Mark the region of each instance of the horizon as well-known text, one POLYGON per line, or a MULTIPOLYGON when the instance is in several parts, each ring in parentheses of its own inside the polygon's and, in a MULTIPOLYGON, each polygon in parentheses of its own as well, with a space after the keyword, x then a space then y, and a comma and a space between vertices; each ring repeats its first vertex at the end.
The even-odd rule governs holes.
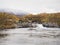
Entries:
POLYGON ((34 14, 43 13, 53 13, 60 12, 60 8, 59 3, 60 5, 60 0, 0 0, 0 10, 1 8, 6 9, 11 9, 20 10, 30 13, 34 14))
POLYGON ((60 13, 60 11, 58 12, 45 12, 33 13, 28 12, 21 10, 14 9, 4 8, 0 8, 0 12, 3 12, 16 14, 33 14, 34 15, 46 13, 48 14, 51 13, 49 14, 54 13, 60 13))

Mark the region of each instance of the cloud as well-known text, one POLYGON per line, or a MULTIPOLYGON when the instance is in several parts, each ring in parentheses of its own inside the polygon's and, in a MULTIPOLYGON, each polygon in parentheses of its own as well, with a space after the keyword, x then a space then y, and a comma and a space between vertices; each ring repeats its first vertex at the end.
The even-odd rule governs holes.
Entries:
POLYGON ((60 5, 60 0, 0 0, 0 8, 8 8, 13 9, 22 10, 27 12, 34 13, 47 12, 51 13, 52 12, 56 12, 60 11, 60 7, 59 3, 60 5))
POLYGON ((60 12, 55 10, 55 9, 43 8, 42 7, 41 12, 51 13, 58 12, 60 12))
POLYGON ((30 12, 34 14, 41 13, 53 13, 60 12, 60 11, 56 10, 57 9, 45 8, 46 7, 42 8, 44 7, 40 8, 38 11, 38 9, 34 11, 30 12))

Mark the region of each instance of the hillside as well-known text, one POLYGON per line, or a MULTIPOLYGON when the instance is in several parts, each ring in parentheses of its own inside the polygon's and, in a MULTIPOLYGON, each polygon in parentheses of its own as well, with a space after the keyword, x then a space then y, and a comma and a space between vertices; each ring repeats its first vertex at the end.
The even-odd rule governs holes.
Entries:
MULTIPOLYGON (((36 14, 36 15, 24 12, 22 12, 18 10, 19 11, 13 10, 5 10, 7 9, 3 10, 1 8, 0 13, 0 29, 5 29, 12 28, 16 28, 18 26, 18 22, 20 24, 24 24, 25 25, 25 23, 29 23, 27 24, 31 23, 35 23, 34 22, 41 24, 48 24, 50 27, 50 25, 60 27, 60 12, 54 13, 44 13, 36 14)), ((24 26, 24 27, 25 27, 25 26, 24 26)))

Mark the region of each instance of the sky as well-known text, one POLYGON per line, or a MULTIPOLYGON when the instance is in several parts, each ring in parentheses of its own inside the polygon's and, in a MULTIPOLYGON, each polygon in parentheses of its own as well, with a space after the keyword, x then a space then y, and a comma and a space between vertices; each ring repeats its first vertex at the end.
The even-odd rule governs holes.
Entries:
POLYGON ((0 0, 0 10, 1 8, 12 9, 20 10, 24 11, 35 14, 38 13, 43 13, 47 12, 47 13, 60 12, 60 0, 0 0))

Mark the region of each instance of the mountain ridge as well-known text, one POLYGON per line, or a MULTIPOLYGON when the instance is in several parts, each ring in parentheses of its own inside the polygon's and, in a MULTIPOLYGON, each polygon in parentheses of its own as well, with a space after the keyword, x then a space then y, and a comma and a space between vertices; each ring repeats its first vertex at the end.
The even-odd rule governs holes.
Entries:
POLYGON ((29 13, 21 10, 9 9, 0 9, 0 12, 3 12, 13 14, 22 16, 25 15, 29 14, 29 13))

